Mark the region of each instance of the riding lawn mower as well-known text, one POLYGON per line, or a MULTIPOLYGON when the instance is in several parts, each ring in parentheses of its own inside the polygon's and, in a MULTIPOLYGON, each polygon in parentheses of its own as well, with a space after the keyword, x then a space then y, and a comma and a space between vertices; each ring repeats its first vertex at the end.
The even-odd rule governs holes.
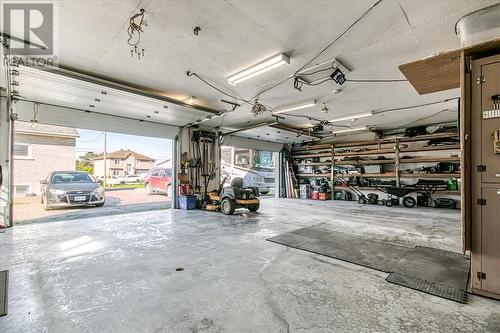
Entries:
POLYGON ((245 187, 243 183, 243 179, 238 177, 233 179, 230 187, 224 187, 225 183, 230 176, 228 174, 222 181, 218 189, 208 193, 207 200, 204 206, 205 209, 211 211, 221 211, 227 215, 232 215, 237 208, 245 208, 252 212, 258 211, 260 204, 260 200, 258 199, 259 191, 257 187, 245 187))

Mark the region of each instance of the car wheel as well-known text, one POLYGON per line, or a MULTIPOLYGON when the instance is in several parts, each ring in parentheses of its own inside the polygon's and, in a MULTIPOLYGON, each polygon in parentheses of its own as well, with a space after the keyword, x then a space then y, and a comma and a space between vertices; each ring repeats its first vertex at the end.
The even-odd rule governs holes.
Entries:
POLYGON ((248 210, 251 212, 255 212, 259 209, 260 205, 258 204, 255 204, 248 206, 248 210))
POLYGON ((145 191, 147 195, 150 195, 154 194, 153 188, 152 187, 150 183, 147 183, 145 186, 145 191))
POLYGON ((172 198, 172 186, 170 183, 168 186, 167 184, 166 194, 168 198, 172 198))
POLYGON ((391 207, 393 206, 393 202, 392 199, 388 199, 385 204, 387 207, 391 207))
POLYGON ((224 198, 221 203, 221 211, 226 215, 232 215, 234 212, 236 207, 234 201, 228 198, 224 198))

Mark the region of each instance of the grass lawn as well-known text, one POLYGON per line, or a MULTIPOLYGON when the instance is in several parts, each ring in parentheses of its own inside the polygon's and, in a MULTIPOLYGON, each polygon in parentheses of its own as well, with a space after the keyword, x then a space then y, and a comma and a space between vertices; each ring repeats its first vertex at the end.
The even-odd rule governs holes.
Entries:
POLYGON ((114 186, 109 185, 106 187, 104 188, 107 189, 126 189, 143 188, 144 186, 144 184, 142 183, 137 183, 135 184, 126 184, 112 185, 114 186))

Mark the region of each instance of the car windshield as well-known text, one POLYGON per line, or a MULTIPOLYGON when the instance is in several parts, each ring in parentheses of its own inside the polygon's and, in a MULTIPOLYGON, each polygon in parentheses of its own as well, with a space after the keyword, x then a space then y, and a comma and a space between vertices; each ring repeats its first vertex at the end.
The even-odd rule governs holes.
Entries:
POLYGON ((89 174, 81 172, 82 173, 74 172, 59 172, 53 174, 51 180, 52 183, 92 183, 96 181, 89 175, 89 174))

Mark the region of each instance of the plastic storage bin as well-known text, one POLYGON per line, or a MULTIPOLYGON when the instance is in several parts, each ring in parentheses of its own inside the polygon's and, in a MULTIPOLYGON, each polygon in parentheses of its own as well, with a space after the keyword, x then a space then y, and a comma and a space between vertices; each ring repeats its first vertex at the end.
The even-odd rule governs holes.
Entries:
POLYGON ((196 197, 194 196, 179 196, 178 199, 178 201, 180 209, 187 210, 192 210, 196 209, 196 197))

